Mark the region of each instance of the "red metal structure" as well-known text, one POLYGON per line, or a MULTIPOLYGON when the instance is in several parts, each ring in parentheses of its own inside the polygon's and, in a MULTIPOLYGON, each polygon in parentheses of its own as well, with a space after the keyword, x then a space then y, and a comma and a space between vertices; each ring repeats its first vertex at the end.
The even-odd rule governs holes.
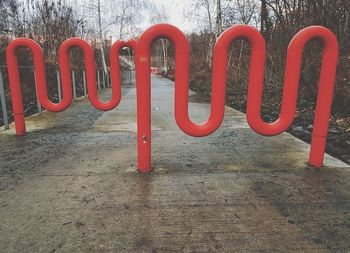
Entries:
POLYGON ((8 67, 8 72, 10 89, 12 100, 13 111, 16 130, 16 135, 24 135, 26 132, 21 88, 16 53, 16 48, 25 47, 31 49, 33 55, 38 98, 43 107, 48 110, 57 112, 62 111, 69 107, 72 100, 72 92, 70 83, 66 82, 62 82, 62 88, 63 98, 61 102, 56 104, 51 102, 48 98, 47 89, 44 58, 43 52, 39 44, 32 40, 27 38, 19 38, 12 41, 7 48, 6 54, 8 67))
POLYGON ((338 44, 335 35, 324 27, 316 26, 308 27, 297 34, 291 42, 288 48, 285 77, 285 82, 280 116, 274 123, 265 123, 260 116, 266 52, 265 42, 262 36, 256 29, 244 25, 234 26, 225 31, 218 39, 214 47, 211 107, 209 120, 201 125, 194 124, 190 119, 188 113, 189 50, 189 45, 185 36, 180 30, 173 26, 164 24, 153 26, 144 32, 139 39, 136 54, 136 76, 137 84, 143 84, 137 86, 138 132, 138 163, 140 171, 151 171, 151 136, 150 77, 149 73, 150 65, 150 47, 155 40, 161 38, 166 38, 172 41, 176 50, 175 59, 176 68, 175 73, 175 117, 178 125, 187 134, 193 136, 206 136, 216 131, 221 124, 224 116, 226 80, 229 48, 232 42, 238 39, 245 39, 251 44, 251 57, 247 104, 247 120, 252 129, 259 134, 270 136, 279 134, 287 130, 293 122, 295 113, 303 49, 307 43, 314 39, 320 40, 324 47, 319 88, 316 109, 309 162, 313 166, 318 167, 322 166, 331 107, 338 55, 338 44))
POLYGON ((7 48, 6 54, 8 67, 10 90, 12 99, 14 118, 16 129, 16 135, 23 135, 26 133, 21 89, 17 58, 16 53, 16 49, 23 47, 31 49, 34 61, 34 65, 36 80, 38 99, 42 106, 49 111, 56 112, 62 111, 68 108, 72 100, 72 83, 69 56, 69 50, 74 47, 79 47, 84 52, 87 78, 87 82, 89 94, 89 99, 92 105, 97 109, 106 111, 114 108, 119 104, 121 97, 120 66, 118 54, 121 48, 127 46, 133 48, 135 47, 135 41, 132 40, 127 42, 118 41, 111 47, 111 65, 112 97, 110 101, 106 102, 101 101, 98 97, 96 82, 96 73, 94 51, 92 47, 85 41, 79 38, 72 38, 65 41, 61 46, 59 50, 59 61, 62 83, 63 98, 61 102, 56 104, 51 102, 48 98, 46 81, 45 66, 42 48, 33 40, 26 38, 19 38, 12 41, 7 48))
POLYGON ((314 26, 303 29, 292 40, 288 48, 285 72, 285 80, 280 117, 274 122, 266 124, 261 117, 261 109, 266 51, 266 47, 264 39, 258 31, 250 26, 242 25, 234 26, 223 32, 216 42, 214 50, 211 107, 211 112, 208 120, 201 125, 194 124, 189 117, 188 108, 189 60, 190 55, 188 42, 185 35, 176 27, 166 24, 159 24, 151 27, 142 34, 138 42, 132 41, 125 42, 117 41, 113 46, 110 53, 112 88, 112 99, 108 102, 103 102, 99 100, 96 88, 96 80, 93 49, 84 41, 75 37, 66 41, 60 47, 60 65, 63 88, 63 99, 61 103, 54 104, 48 100, 46 86, 43 55, 39 45, 28 39, 17 39, 10 44, 7 50, 7 59, 9 67, 10 85, 14 111, 17 135, 23 135, 25 131, 22 100, 15 49, 21 46, 29 47, 33 53, 38 86, 38 97, 44 108, 51 111, 61 111, 68 107, 72 99, 69 60, 69 49, 74 46, 80 47, 84 51, 86 66, 90 101, 99 110, 111 110, 119 104, 121 96, 121 91, 118 53, 121 48, 127 46, 135 50, 137 97, 137 114, 138 168, 140 172, 151 172, 151 76, 150 53, 151 45, 156 39, 165 38, 171 40, 175 48, 175 119, 180 129, 189 135, 197 137, 209 135, 218 129, 224 119, 226 79, 228 60, 228 50, 233 41, 240 39, 248 41, 251 47, 251 57, 247 104, 247 120, 251 128, 259 134, 269 136, 277 135, 287 130, 294 120, 302 59, 303 50, 308 42, 315 39, 319 40, 323 46, 323 55, 314 123, 309 161, 312 166, 322 167, 325 149, 338 57, 338 42, 333 33, 324 27, 314 26))

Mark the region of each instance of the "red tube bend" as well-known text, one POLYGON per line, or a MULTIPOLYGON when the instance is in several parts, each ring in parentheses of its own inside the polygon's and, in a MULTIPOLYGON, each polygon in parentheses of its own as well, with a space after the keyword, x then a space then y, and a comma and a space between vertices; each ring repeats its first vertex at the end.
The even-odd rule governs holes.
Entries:
POLYGON ((51 102, 48 97, 46 79, 44 58, 42 49, 39 44, 31 39, 25 38, 19 38, 12 41, 8 46, 6 50, 6 55, 8 67, 9 83, 12 100, 13 109, 16 131, 16 135, 24 135, 26 132, 21 88, 17 57, 16 54, 16 49, 22 47, 26 47, 30 49, 32 53, 34 61, 34 65, 37 89, 37 93, 38 99, 42 106, 49 111, 57 112, 65 110, 70 105, 72 98, 71 86, 67 83, 62 85, 63 100, 58 103, 51 102))
POLYGON ((266 123, 261 119, 260 114, 262 100, 263 66, 252 55, 250 71, 250 75, 248 91, 247 116, 248 123, 254 131, 260 134, 269 136, 279 134, 287 130, 293 122, 295 115, 300 76, 300 72, 302 61, 303 51, 306 45, 312 40, 317 39, 323 44, 323 53, 315 115, 309 159, 309 164, 316 167, 322 167, 326 144, 326 140, 329 124, 335 79, 338 60, 338 43, 334 34, 326 28, 319 26, 311 26, 300 31, 292 40, 288 48, 285 72, 285 79, 280 116, 274 123, 266 123))
POLYGON ((269 123, 265 123, 261 117, 261 107, 262 101, 264 72, 263 65, 255 54, 252 47, 252 56, 251 61, 249 82, 248 86, 247 119, 249 124, 254 131, 260 134, 270 136, 279 134, 287 130, 293 122, 295 114, 300 76, 300 72, 302 61, 303 51, 307 43, 315 39, 319 39, 322 43, 324 47, 320 78, 320 82, 316 110, 314 133, 323 136, 327 135, 328 125, 328 121, 330 113, 338 56, 338 46, 337 39, 331 31, 323 27, 317 26, 311 26, 300 31, 292 40, 288 48, 285 72, 285 80, 281 108, 281 112, 279 117, 275 122, 269 123))
POLYGON ((166 38, 172 41, 176 49, 175 56, 175 116, 178 126, 186 133, 192 136, 205 136, 214 132, 221 124, 224 116, 227 67, 228 63, 228 50, 233 41, 240 39, 246 39, 251 44, 251 58, 248 90, 247 113, 247 120, 252 129, 259 134, 270 136, 280 134, 289 128, 294 119, 300 75, 300 70, 303 50, 308 42, 314 39, 320 39, 324 46, 319 89, 316 107, 314 126, 309 163, 317 167, 322 165, 331 106, 338 55, 338 43, 333 33, 324 27, 314 26, 304 29, 295 36, 288 47, 284 89, 280 116, 274 123, 265 123, 261 117, 262 94, 266 53, 266 46, 262 35, 255 29, 249 26, 243 25, 234 26, 223 32, 216 42, 214 50, 211 107, 211 111, 208 121, 201 125, 197 125, 190 120, 188 112, 189 50, 189 46, 185 35, 174 26, 166 24, 157 24, 146 30, 140 37, 136 50, 136 64, 138 127, 138 137, 139 167, 140 171, 150 171, 151 167, 151 116, 150 99, 151 95, 150 88, 150 48, 155 39, 166 38))
POLYGON ((126 42, 124 41, 116 41, 112 46, 110 50, 110 63, 112 90, 112 97, 114 102, 111 106, 110 110, 117 106, 120 102, 121 98, 121 86, 120 67, 119 52, 121 48, 128 47, 134 50, 135 50, 136 45, 136 41, 132 40, 130 40, 126 42))
POLYGON ((69 50, 73 47, 79 47, 84 53, 88 91, 88 97, 92 105, 96 108, 100 110, 106 111, 110 110, 114 108, 119 104, 120 98, 120 91, 118 90, 118 86, 112 85, 112 97, 110 101, 106 102, 101 101, 98 96, 97 88, 96 83, 96 71, 95 64, 94 51, 92 47, 87 42, 82 39, 78 38, 70 38, 63 42, 59 50, 59 61, 60 69, 61 73, 62 83, 67 83, 71 84, 70 59, 69 54, 69 50))
POLYGON ((214 52, 213 75, 212 102, 212 113, 218 113, 222 119, 224 113, 223 109, 225 98, 226 70, 228 49, 230 45, 235 39, 242 38, 248 41, 251 46, 251 58, 248 88, 247 109, 247 120, 251 128, 259 134, 269 136, 277 135, 287 130, 295 119, 296 107, 303 53, 305 46, 311 41, 317 39, 323 44, 323 53, 315 115, 309 159, 309 164, 316 167, 322 167, 326 144, 326 140, 329 124, 338 57, 338 43, 336 37, 329 29, 319 26, 312 26, 304 29, 297 33, 290 43, 287 52, 287 57, 285 71, 285 79, 280 116, 275 122, 269 123, 264 122, 261 116, 261 110, 263 90, 264 72, 265 59, 266 55, 265 48, 265 43, 260 33, 253 28, 246 26, 234 26, 225 31, 219 38, 215 46, 214 52), (215 101, 221 100, 221 104, 218 111, 214 107, 215 101))

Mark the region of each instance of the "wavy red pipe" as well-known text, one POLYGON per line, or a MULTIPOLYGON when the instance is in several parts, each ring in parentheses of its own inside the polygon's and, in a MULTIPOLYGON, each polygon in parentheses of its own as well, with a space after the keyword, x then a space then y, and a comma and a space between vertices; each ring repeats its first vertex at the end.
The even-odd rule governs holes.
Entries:
POLYGON ((65 41, 61 46, 59 52, 59 61, 62 80, 63 99, 59 104, 52 103, 47 96, 46 79, 43 54, 42 50, 38 44, 32 40, 24 38, 14 39, 7 48, 7 59, 12 100, 17 135, 25 135, 25 127, 22 98, 16 53, 16 49, 20 47, 28 47, 32 51, 37 82, 38 98, 43 107, 50 111, 61 111, 66 109, 72 101, 71 78, 69 55, 69 50, 73 47, 80 47, 84 52, 90 101, 95 108, 106 111, 111 110, 117 106, 121 99, 120 65, 118 56, 121 48, 128 47, 135 50, 137 99, 137 109, 138 167, 140 172, 151 172, 151 95, 150 76, 151 72, 150 59, 150 51, 152 43, 158 38, 166 38, 172 41, 176 49, 175 56, 176 69, 175 74, 175 118, 180 129, 189 135, 199 137, 209 135, 218 129, 222 122, 224 116, 227 67, 228 63, 228 51, 233 41, 240 39, 247 40, 251 47, 251 56, 247 104, 247 121, 251 128, 256 132, 262 135, 271 136, 279 134, 287 130, 294 121, 303 50, 307 43, 315 39, 319 40, 323 46, 323 54, 319 86, 309 160, 309 164, 318 167, 322 166, 325 149, 338 57, 338 46, 337 39, 331 31, 323 27, 313 26, 303 29, 292 40, 288 48, 285 72, 285 79, 280 116, 275 122, 265 123, 261 117, 261 110, 266 50, 265 40, 257 30, 249 26, 242 25, 234 26, 226 30, 218 39, 214 48, 212 85, 211 112, 208 120, 200 125, 193 123, 188 114, 189 45, 185 35, 174 26, 166 24, 159 24, 151 27, 142 34, 138 42, 131 40, 127 42, 119 41, 113 44, 110 54, 112 89, 112 99, 105 103, 98 98, 96 83, 96 73, 93 50, 89 44, 80 38, 72 38, 65 41))
POLYGON ((120 103, 121 97, 120 65, 119 60, 119 50, 123 47, 135 48, 135 41, 131 40, 127 42, 119 41, 115 42, 110 51, 112 96, 111 100, 107 102, 99 100, 96 84, 96 73, 94 51, 92 47, 85 41, 79 38, 71 38, 63 42, 59 50, 59 62, 63 97, 61 102, 57 103, 51 102, 48 97, 44 58, 42 49, 39 44, 31 39, 25 38, 17 38, 11 42, 7 48, 6 53, 8 68, 10 90, 11 94, 16 131, 16 135, 20 136, 26 133, 22 96, 16 51, 19 48, 25 47, 30 49, 32 53, 34 61, 34 68, 36 79, 37 91, 38 99, 42 106, 49 111, 55 112, 59 112, 68 108, 72 101, 72 85, 70 61, 69 51, 74 47, 78 47, 83 51, 85 60, 88 91, 88 97, 92 105, 97 109, 106 111, 114 108, 120 103))
POLYGON ((251 47, 251 54, 250 71, 248 87, 247 112, 247 120, 251 128, 256 132, 263 135, 271 136, 279 134, 287 130, 293 122, 295 116, 297 96, 300 76, 300 70, 303 50, 308 42, 317 39, 324 45, 318 96, 317 100, 309 163, 316 167, 322 166, 328 128, 338 57, 338 46, 337 39, 331 31, 323 27, 313 26, 302 30, 293 38, 288 48, 283 96, 280 116, 274 123, 265 123, 261 117, 262 94, 266 53, 266 46, 262 35, 255 29, 249 26, 243 25, 234 26, 228 29, 218 38, 214 49, 211 106, 211 112, 208 120, 200 125, 193 123, 189 117, 188 112, 189 55, 189 44, 184 34, 174 26, 166 24, 160 24, 151 27, 142 34, 138 42, 136 50, 136 61, 138 136, 138 160, 139 170, 145 172, 151 171, 151 113, 150 100, 151 96, 150 81, 150 48, 155 39, 164 38, 171 40, 175 48, 175 118, 178 125, 188 135, 199 137, 208 135, 216 131, 221 124, 224 117, 226 80, 228 59, 228 51, 233 41, 240 39, 247 40, 251 47))

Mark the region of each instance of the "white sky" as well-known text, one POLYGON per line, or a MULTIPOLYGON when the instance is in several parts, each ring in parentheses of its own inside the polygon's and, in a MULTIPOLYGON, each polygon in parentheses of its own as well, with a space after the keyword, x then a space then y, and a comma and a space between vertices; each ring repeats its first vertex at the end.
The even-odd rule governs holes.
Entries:
POLYGON ((164 6, 168 16, 169 16, 169 20, 168 23, 169 23, 176 26, 184 32, 188 32, 192 31, 195 27, 194 21, 184 17, 184 12, 189 9, 189 8, 191 4, 191 0, 153 0, 154 3, 159 6, 164 6))
MULTIPOLYGON (((161 10, 163 5, 169 20, 165 22, 174 25, 185 33, 191 32, 195 30, 196 26, 196 22, 189 18, 185 18, 185 12, 190 9, 192 0, 150 0, 157 8, 161 10)), ((144 14, 144 22, 137 25, 140 29, 140 33, 145 30, 150 26, 150 18, 151 14, 146 13, 148 12, 152 12, 152 10, 148 10, 144 14)), ((66 1, 74 4, 78 8, 84 13, 82 6, 88 6, 87 3, 95 0, 66 0, 66 1)), ((118 36, 116 32, 114 36, 113 30, 115 28, 109 27, 108 35, 110 35, 114 40, 118 36)), ((105 0, 104 3, 114 0, 105 0)))

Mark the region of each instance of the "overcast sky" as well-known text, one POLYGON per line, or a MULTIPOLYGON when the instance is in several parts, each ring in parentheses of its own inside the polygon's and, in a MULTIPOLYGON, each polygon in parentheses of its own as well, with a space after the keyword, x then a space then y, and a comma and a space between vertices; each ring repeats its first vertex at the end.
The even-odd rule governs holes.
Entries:
MULTIPOLYGON (((195 30, 197 24, 195 20, 192 20, 184 15, 187 12, 191 9, 192 0, 148 0, 155 5, 158 10, 164 9, 168 18, 167 23, 174 25, 185 33, 191 32, 195 30)), ((89 13, 85 11, 88 6, 89 1, 95 1, 93 0, 66 0, 76 6, 78 13, 86 18, 89 17, 89 13)), ((145 11, 144 16, 143 15, 144 21, 136 26, 140 28, 140 33, 145 30, 150 26, 150 18, 152 15, 152 9, 145 11)), ((111 36, 113 39, 117 39, 119 35, 119 28, 111 26, 105 31, 107 36, 111 36), (112 31, 117 28, 116 32, 112 31)), ((103 5, 109 2, 107 1, 114 1, 112 0, 107 0, 103 1, 103 5)), ((90 16, 90 18, 94 19, 95 17, 90 16)), ((95 22, 93 19, 91 22, 95 22)), ((108 9, 108 3, 107 6, 108 9)))
POLYGON ((167 22, 176 26, 185 32, 188 32, 193 30, 195 26, 194 21, 189 20, 188 18, 184 18, 184 12, 189 9, 191 4, 191 0, 153 0, 154 3, 159 6, 164 6, 166 10, 170 20, 167 22))

